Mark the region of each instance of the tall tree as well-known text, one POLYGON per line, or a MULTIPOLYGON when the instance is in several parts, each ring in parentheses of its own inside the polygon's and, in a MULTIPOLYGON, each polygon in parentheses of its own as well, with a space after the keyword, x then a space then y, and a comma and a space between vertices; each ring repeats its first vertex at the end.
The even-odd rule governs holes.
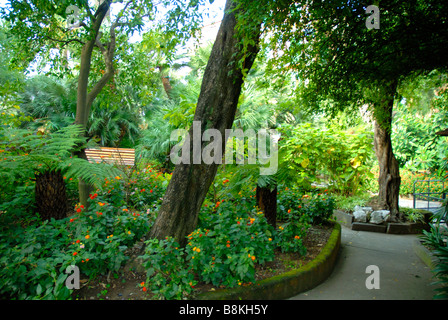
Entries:
POLYGON ((448 2, 441 0, 425 1, 421 0, 403 1, 395 0, 379 1, 373 12, 368 10, 365 1, 338 1, 310 0, 297 3, 289 12, 279 12, 272 23, 273 34, 271 45, 276 49, 273 60, 278 69, 285 66, 296 71, 301 82, 301 103, 315 110, 324 110, 330 113, 343 108, 358 107, 367 103, 371 108, 375 122, 375 148, 380 168, 379 185, 379 202, 382 207, 391 210, 392 218, 396 218, 399 213, 398 203, 400 180, 398 164, 393 153, 391 138, 391 125, 394 101, 397 96, 397 88, 405 78, 417 72, 424 73, 440 68, 446 68, 448 64, 448 54, 445 48, 448 40, 447 18, 448 2))
MULTIPOLYGON (((47 1, 33 0, 28 1, 10 0, 7 7, 0 12, 11 24, 12 32, 20 37, 24 45, 25 50, 31 55, 39 53, 51 55, 52 50, 58 49, 57 60, 65 62, 67 48, 76 44, 81 46, 77 93, 77 103, 75 123, 86 128, 92 103, 104 87, 113 76, 115 71, 114 60, 117 30, 121 29, 128 34, 142 30, 144 25, 144 19, 154 20, 156 8, 151 0, 119 0, 115 1, 109 0, 96 1, 95 6, 91 6, 88 1, 80 0, 47 1), (94 83, 90 82, 91 65, 94 49, 99 49, 105 67, 102 76, 94 83), (114 18, 109 14, 112 4, 121 4, 122 8, 114 18), (106 16, 111 18, 108 27, 103 23, 106 16)), ((197 15, 196 10, 201 1, 165 1, 163 5, 172 6, 163 22, 163 29, 171 33, 175 42, 188 36, 196 22, 197 15)), ((86 205, 90 187, 81 179, 79 183, 80 202, 86 205)), ((81 150, 77 155, 81 158, 86 159, 85 151, 81 150)))
MULTIPOLYGON (((244 79, 244 75, 251 67, 259 49, 260 23, 256 22, 246 26, 246 32, 238 32, 237 24, 239 16, 245 12, 245 7, 237 4, 232 0, 228 0, 225 7, 225 13, 208 61, 204 74, 200 93, 193 121, 200 121, 200 138, 206 129, 214 128, 220 131, 221 137, 225 137, 225 129, 230 129, 234 119, 239 97, 244 79)), ((189 131, 185 143, 189 143, 189 163, 181 163, 176 166, 166 192, 156 220, 150 232, 149 237, 162 239, 169 235, 175 237, 181 244, 185 244, 186 237, 196 226, 199 211, 216 173, 219 164, 215 163, 209 164, 204 163, 194 164, 194 159, 208 144, 200 140, 200 149, 196 151, 194 144, 199 141, 193 141, 193 125, 189 131)), ((221 142, 221 150, 225 150, 225 138, 221 142)))

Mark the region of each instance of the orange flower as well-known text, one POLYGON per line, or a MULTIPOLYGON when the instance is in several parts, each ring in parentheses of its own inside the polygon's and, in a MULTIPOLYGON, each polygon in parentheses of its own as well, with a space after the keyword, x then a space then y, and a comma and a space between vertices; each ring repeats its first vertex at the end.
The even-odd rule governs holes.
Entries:
POLYGON ((291 213, 291 209, 288 209, 288 213, 291 213))
POLYGON ((145 192, 145 191, 144 187, 142 190, 141 188, 141 192, 145 192))
POLYGON ((85 239, 89 239, 90 237, 91 236, 87 235, 86 234, 85 239))
POLYGON ((73 256, 76 256, 77 254, 77 252, 75 252, 74 251, 73 256))
POLYGON ((79 214, 82 210, 80 208, 77 208, 76 210, 79 214))
POLYGON ((251 258, 254 262, 255 258, 256 260, 255 256, 251 256, 251 258))
POLYGON ((144 287, 141 289, 145 292, 148 290, 146 289, 148 288, 144 287))
POLYGON ((151 188, 150 193, 153 193, 153 190, 151 188))

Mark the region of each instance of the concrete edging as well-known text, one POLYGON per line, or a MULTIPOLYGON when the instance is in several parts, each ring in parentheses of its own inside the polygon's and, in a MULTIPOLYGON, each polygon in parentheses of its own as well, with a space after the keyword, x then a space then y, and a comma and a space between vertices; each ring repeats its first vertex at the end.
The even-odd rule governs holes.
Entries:
POLYGON ((302 267, 267 279, 262 280, 252 285, 245 287, 239 287, 206 292, 198 295, 195 299, 199 300, 275 300, 286 299, 305 291, 312 289, 327 279, 333 271, 338 255, 341 243, 341 224, 334 222, 333 230, 326 244, 316 258, 302 267))
POLYGON ((413 245, 413 249, 416 255, 432 270, 434 269, 436 265, 439 261, 439 259, 435 256, 425 247, 423 245, 419 239, 415 239, 413 245))
POLYGON ((421 234, 423 230, 429 230, 429 226, 425 223, 416 222, 396 223, 387 223, 377 224, 362 222, 355 222, 353 215, 340 210, 334 210, 334 216, 336 221, 349 228, 355 231, 363 231, 384 233, 393 234, 421 234))

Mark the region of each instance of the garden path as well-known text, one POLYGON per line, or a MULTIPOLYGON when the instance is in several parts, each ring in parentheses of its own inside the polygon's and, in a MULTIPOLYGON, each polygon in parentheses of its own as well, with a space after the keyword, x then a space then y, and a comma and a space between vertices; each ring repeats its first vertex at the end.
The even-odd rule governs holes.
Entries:
POLYGON ((313 289, 294 296, 291 300, 369 300, 373 299, 382 300, 431 300, 434 295, 433 275, 429 267, 423 263, 413 250, 414 243, 418 239, 418 235, 399 235, 360 231, 354 231, 342 225, 341 250, 334 271, 326 281, 313 289), (366 288, 366 282, 372 283, 368 279, 371 273, 366 273, 366 268, 371 265, 379 266, 379 289, 370 289, 366 288))

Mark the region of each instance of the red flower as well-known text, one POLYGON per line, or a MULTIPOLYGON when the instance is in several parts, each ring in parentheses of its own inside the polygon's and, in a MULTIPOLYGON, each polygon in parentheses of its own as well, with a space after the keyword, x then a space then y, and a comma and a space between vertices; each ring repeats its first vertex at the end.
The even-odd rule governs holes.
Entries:
POLYGON ((76 256, 77 254, 77 252, 75 252, 74 251, 73 256, 76 256))

